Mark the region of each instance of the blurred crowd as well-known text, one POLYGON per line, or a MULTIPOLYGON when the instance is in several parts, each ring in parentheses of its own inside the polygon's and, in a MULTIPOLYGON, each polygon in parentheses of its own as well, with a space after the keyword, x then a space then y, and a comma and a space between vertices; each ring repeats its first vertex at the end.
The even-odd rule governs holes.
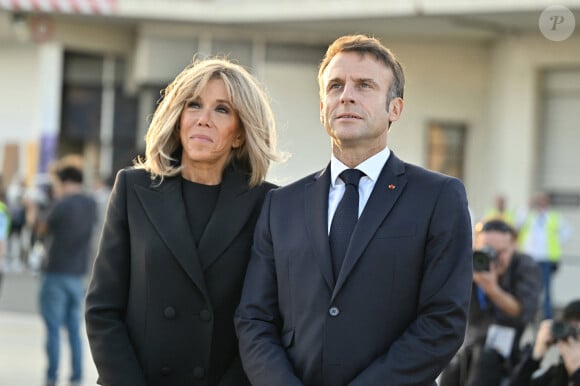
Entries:
MULTIPOLYGON (((9 181, 0 181, 0 272, 20 272, 27 271, 38 272, 41 268, 44 251, 43 239, 39 232, 39 227, 46 215, 48 210, 55 201, 54 186, 54 171, 56 161, 46 174, 37 174, 33 180, 27 181, 19 176, 15 176, 9 181)), ((96 179, 91 186, 85 186, 85 190, 92 195, 97 203, 98 211, 98 221, 95 227, 93 246, 97 244, 98 230, 104 214, 111 187, 111 179, 107 175, 96 179)), ((59 162, 69 163, 84 170, 84 163, 82 157, 75 155, 70 155, 63 158, 59 162)))
MULTIPOLYGON (((522 210, 508 208, 504 195, 497 195, 493 206, 474 222, 473 283, 465 342, 440 377, 440 386, 520 386, 528 385, 580 386, 580 300, 574 300, 566 305, 563 311, 557 312, 552 303, 552 276, 560 269, 563 247, 571 238, 572 229, 566 217, 550 203, 550 196, 544 192, 538 192, 532 198, 528 207, 522 210), (525 340, 523 334, 527 331, 530 332, 525 340), (546 354, 552 350, 552 356, 546 354)), ((573 296, 578 299, 578 292, 573 296)))

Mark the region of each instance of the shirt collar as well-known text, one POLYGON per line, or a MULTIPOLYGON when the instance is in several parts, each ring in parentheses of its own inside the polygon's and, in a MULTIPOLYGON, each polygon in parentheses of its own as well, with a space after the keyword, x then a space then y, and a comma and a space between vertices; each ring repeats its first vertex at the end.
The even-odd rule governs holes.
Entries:
MULTIPOLYGON (((390 156, 390 151, 388 147, 386 147, 382 150, 355 167, 357 169, 361 171, 374 182, 376 182, 382 169, 390 156)), ((345 170, 349 168, 339 160, 332 153, 331 158, 331 183, 333 187, 339 184, 343 184, 342 180, 338 176, 345 170)))

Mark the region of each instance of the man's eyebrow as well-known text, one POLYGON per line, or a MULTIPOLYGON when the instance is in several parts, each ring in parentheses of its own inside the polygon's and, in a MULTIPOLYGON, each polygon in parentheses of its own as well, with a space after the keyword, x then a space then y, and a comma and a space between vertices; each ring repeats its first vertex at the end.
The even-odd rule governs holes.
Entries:
POLYGON ((328 80, 328 84, 332 83, 336 83, 337 82, 341 83, 343 82, 342 78, 336 77, 328 80))
POLYGON ((373 78, 357 78, 359 79, 355 79, 357 83, 361 83, 365 82, 367 83, 371 83, 375 85, 379 85, 378 84, 373 78))
MULTIPOLYGON (((371 84, 374 86, 378 86, 379 84, 375 79, 371 78, 364 78, 360 77, 362 78, 355 78, 354 80, 356 84, 367 83, 371 84)), ((328 80, 326 84, 329 85, 337 83, 341 84, 345 82, 343 78, 337 77, 328 80)))

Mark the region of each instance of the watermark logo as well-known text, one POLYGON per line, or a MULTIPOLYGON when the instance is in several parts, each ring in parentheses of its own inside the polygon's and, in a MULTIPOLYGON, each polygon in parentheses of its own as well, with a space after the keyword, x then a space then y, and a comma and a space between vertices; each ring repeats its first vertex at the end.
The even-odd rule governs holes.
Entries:
POLYGON ((575 27, 575 19, 573 13, 566 7, 559 5, 554 5, 545 9, 541 14, 539 20, 539 29, 546 38, 553 41, 563 41, 570 37, 574 31, 575 27))

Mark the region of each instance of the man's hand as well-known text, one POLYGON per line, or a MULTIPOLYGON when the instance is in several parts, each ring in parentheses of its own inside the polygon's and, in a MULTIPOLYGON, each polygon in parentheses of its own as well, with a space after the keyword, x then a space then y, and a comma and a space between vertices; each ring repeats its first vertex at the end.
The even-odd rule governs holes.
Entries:
POLYGON ((489 271, 475 271, 473 274, 473 279, 476 284, 488 295, 489 295, 498 289, 498 278, 497 269, 495 264, 490 264, 490 268, 489 271))
POLYGON ((521 305, 519 300, 514 296, 501 288, 498 282, 498 273, 496 264, 491 264, 489 271, 477 271, 473 273, 473 280, 484 292, 494 304, 497 307, 503 312, 509 316, 514 318, 519 316, 521 312, 521 305))
POLYGON ((580 368, 580 341, 572 337, 568 337, 567 341, 558 341, 557 346, 562 357, 567 371, 569 375, 571 375, 580 368))
POLYGON ((553 320, 548 319, 541 322, 536 338, 533 350, 532 356, 534 360, 540 361, 544 356, 553 342, 553 339, 551 331, 553 320))

